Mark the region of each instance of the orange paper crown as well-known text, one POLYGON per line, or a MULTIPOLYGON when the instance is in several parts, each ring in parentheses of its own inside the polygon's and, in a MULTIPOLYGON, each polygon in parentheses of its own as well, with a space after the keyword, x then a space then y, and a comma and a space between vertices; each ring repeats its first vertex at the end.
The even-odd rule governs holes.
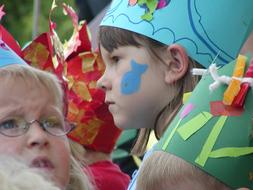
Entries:
MULTIPOLYGON (((97 52, 92 52, 90 40, 86 22, 78 24, 77 16, 73 9, 63 3, 63 9, 71 18, 73 23, 74 29, 73 35, 65 46, 61 44, 55 30, 55 25, 49 18, 50 28, 50 32, 42 34, 29 44, 23 51, 23 56, 26 61, 32 65, 44 70, 50 71, 56 74, 63 82, 67 82, 67 85, 63 85, 64 87, 67 101, 67 120, 76 124, 76 128, 72 132, 68 134, 69 138, 89 149, 109 153, 112 151, 121 132, 114 124, 112 116, 108 110, 108 106, 104 103, 105 95, 103 91, 96 88, 96 82, 102 75, 105 69, 105 67, 97 52)), ((50 14, 55 7, 56 7, 54 2, 50 14)))
POLYGON ((69 138, 79 143, 88 148, 98 151, 106 152, 108 153, 112 151, 117 140, 120 134, 120 130, 115 127, 112 116, 108 110, 108 106, 104 102, 105 95, 103 91, 96 88, 96 82, 101 76, 104 70, 104 66, 98 57, 97 53, 86 52, 82 53, 68 61, 68 79, 69 83, 68 90, 69 88, 68 95, 69 102, 68 111, 68 118, 71 122, 75 122, 77 124, 77 128, 68 135, 69 138))

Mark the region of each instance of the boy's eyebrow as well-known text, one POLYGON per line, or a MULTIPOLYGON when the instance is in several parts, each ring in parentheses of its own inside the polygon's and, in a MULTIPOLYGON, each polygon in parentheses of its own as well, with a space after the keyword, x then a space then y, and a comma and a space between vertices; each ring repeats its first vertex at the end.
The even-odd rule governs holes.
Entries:
POLYGON ((55 105, 51 105, 50 107, 49 105, 49 108, 43 110, 43 113, 42 111, 41 116, 55 116, 60 119, 64 119, 64 116, 60 109, 56 106, 55 105))
MULTIPOLYGON (((117 54, 122 53, 122 46, 121 46, 117 48, 115 48, 110 52, 107 53, 110 55, 117 53, 117 54)), ((123 51, 124 53, 124 50, 123 51)))
MULTIPOLYGON (((23 107, 15 107, 13 110, 13 106, 10 106, 10 108, 4 111, 3 112, 0 107, 0 121, 3 119, 13 116, 21 116, 24 112, 25 114, 25 111, 23 107)), ((50 106, 49 108, 45 109, 42 111, 40 116, 44 116, 53 115, 58 117, 59 118, 64 118, 63 114, 61 114, 61 112, 57 106, 50 106)))
POLYGON ((15 107, 17 108, 7 110, 6 112, 6 110, 3 112, 2 113, 0 108, 0 120, 1 120, 8 117, 9 116, 20 116, 24 111, 25 110, 21 107, 15 107))

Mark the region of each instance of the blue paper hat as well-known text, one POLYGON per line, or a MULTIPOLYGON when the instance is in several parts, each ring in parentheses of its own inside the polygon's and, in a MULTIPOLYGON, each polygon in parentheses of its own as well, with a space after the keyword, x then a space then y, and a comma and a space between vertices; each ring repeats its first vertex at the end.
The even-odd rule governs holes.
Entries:
POLYGON ((0 39, 0 68, 8 65, 15 64, 21 64, 25 65, 27 63, 19 57, 5 42, 0 39))
POLYGON ((168 45, 175 43, 182 45, 187 51, 188 55, 206 67, 208 67, 216 55, 218 55, 216 62, 219 64, 225 64, 236 58, 243 44, 253 29, 253 16, 252 12, 253 4, 253 0, 246 0, 242 1, 234 0, 151 0, 113 0, 110 8, 102 21, 101 26, 112 26, 132 31, 146 36, 168 45))

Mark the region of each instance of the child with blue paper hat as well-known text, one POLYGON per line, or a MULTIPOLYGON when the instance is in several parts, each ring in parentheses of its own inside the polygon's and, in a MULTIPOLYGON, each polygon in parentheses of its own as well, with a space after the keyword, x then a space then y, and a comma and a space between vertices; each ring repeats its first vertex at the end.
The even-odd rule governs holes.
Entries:
MULTIPOLYGON (((192 77, 190 70, 198 64, 207 68, 215 57, 217 56, 216 62, 220 65, 224 65, 235 58, 244 42, 252 30, 253 26, 253 16, 252 12, 253 2, 249 0, 242 3, 235 0, 216 1, 184 0, 173 0, 169 1, 155 0, 148 1, 140 0, 114 0, 102 21, 99 33, 99 44, 101 54, 106 66, 105 73, 98 83, 100 87, 104 89, 106 93, 106 101, 109 105, 109 109, 113 116, 116 126, 123 129, 134 128, 140 129, 139 136, 133 149, 133 153, 142 153, 146 150, 146 145, 150 131, 154 129, 158 139, 162 136, 168 125, 177 113, 182 104, 183 93, 193 90, 197 81, 197 77, 192 77)), ((135 189, 136 172, 128 189, 135 189)))
POLYGON ((252 105, 253 97, 252 93, 253 81, 253 59, 247 56, 239 55, 237 59, 221 68, 213 64, 206 70, 193 70, 193 74, 199 74, 204 75, 188 100, 179 112, 157 145, 155 146, 153 154, 144 161, 137 180, 137 190, 165 189, 167 190, 174 189, 205 189, 209 190, 220 189, 233 189, 241 187, 253 188, 253 169, 252 165, 253 155, 252 137, 253 125, 252 121, 253 113, 252 105))

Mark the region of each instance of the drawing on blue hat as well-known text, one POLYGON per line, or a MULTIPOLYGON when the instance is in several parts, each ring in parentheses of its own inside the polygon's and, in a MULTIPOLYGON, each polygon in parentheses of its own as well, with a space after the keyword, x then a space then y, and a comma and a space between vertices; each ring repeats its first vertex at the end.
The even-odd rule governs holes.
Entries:
POLYGON ((204 1, 198 0, 172 0, 168 1, 164 0, 113 0, 110 8, 102 21, 101 26, 110 26, 128 30, 148 37, 167 45, 175 43, 183 46, 190 57, 197 61, 205 67, 208 67, 218 52, 220 52, 216 62, 220 65, 226 64, 236 58, 242 46, 249 35, 253 30, 253 16, 252 12, 253 0, 246 0, 242 3, 237 0, 208 0, 204 1))
POLYGON ((141 80, 141 75, 147 70, 148 66, 147 64, 140 64, 133 60, 131 62, 131 70, 125 73, 123 77, 122 76, 121 87, 121 93, 127 95, 134 94, 132 93, 138 92, 139 88, 140 88, 141 80))
POLYGON ((130 6, 134 6, 138 3, 139 6, 145 9, 145 13, 141 18, 145 20, 150 21, 153 19, 153 13, 157 10, 161 9, 165 7, 169 4, 170 0, 139 0, 129 0, 129 4, 130 6))

